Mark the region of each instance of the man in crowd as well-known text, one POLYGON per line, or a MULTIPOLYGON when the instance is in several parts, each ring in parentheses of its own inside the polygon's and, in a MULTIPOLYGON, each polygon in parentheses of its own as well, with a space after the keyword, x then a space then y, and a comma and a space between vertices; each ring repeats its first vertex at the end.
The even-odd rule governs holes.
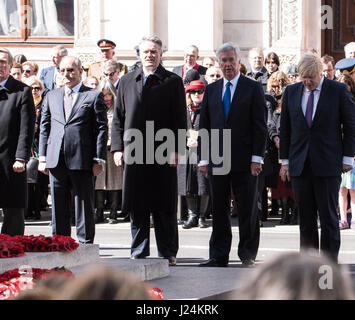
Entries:
POLYGON ((197 46, 193 45, 192 45, 187 48, 186 49, 184 55, 184 65, 178 66, 173 69, 174 74, 175 73, 184 79, 185 79, 186 74, 190 69, 194 69, 198 71, 198 72, 201 76, 201 80, 205 81, 203 76, 206 74, 207 68, 196 63, 199 58, 199 50, 197 46))
POLYGON ((23 72, 22 65, 18 63, 14 63, 11 69, 10 73, 13 78, 19 81, 22 81, 22 74, 23 72))
POLYGON ((212 83, 218 80, 222 77, 222 72, 219 67, 213 66, 212 66, 208 68, 206 72, 205 79, 207 83, 208 84, 212 83))
POLYGON ((22 67, 23 71, 22 78, 23 80, 32 76, 37 76, 38 71, 39 69, 38 65, 34 62, 30 61, 27 61, 22 64, 22 67))
POLYGON ((140 45, 140 55, 142 63, 142 67, 123 76, 120 82, 112 125, 111 150, 114 154, 115 165, 121 166, 125 163, 123 190, 123 210, 130 212, 132 240, 131 249, 131 259, 141 259, 150 255, 150 212, 153 217, 158 251, 158 255, 169 260, 169 265, 175 265, 178 248, 178 234, 176 208, 177 194, 177 175, 176 168, 178 143, 177 145, 178 129, 186 129, 186 105, 184 88, 181 78, 166 70, 160 63, 162 56, 162 42, 157 36, 144 37, 140 45), (167 161, 158 161, 155 155, 161 143, 154 141, 155 133, 162 129, 168 130, 174 134, 175 148, 167 152, 167 161), (139 150, 135 150, 136 159, 132 157, 132 140, 137 144, 135 138, 129 135, 138 132, 143 135, 141 142, 138 146, 139 150), (153 125, 151 134, 148 125, 153 125), (138 153, 142 154, 142 159, 139 159, 138 153))
MULTIPOLYGON (((213 229, 210 242, 209 260, 199 266, 204 267, 227 267, 232 241, 232 234, 230 216, 231 186, 238 205, 238 212, 240 237, 238 253, 243 265, 247 267, 254 265, 258 249, 260 234, 258 219, 257 196, 258 176, 261 172, 267 134, 266 120, 267 116, 266 102, 261 84, 241 75, 239 70, 240 64, 240 59, 237 48, 231 43, 226 43, 219 48, 216 55, 223 74, 223 78, 207 86, 202 104, 200 120, 200 130, 206 129, 210 136, 210 154, 208 158, 212 159, 211 153, 219 150, 219 156, 223 155, 224 163, 230 158, 231 168, 229 172, 222 175, 215 171, 217 164, 202 158, 199 165, 199 169, 207 178, 209 175, 211 186, 213 215, 212 224, 213 229), (232 144, 221 147, 222 137, 219 138, 220 145, 213 145, 211 139, 211 130, 222 132, 230 130, 232 144)), ((203 146, 200 141, 201 151, 203 146)))
POLYGON ((298 67, 301 82, 287 87, 283 96, 280 135, 280 158, 282 162, 280 173, 282 181, 291 180, 299 212, 301 250, 312 248, 319 249, 319 241, 317 219, 318 213, 321 226, 320 249, 337 262, 340 245, 340 234, 337 213, 338 196, 342 173, 352 170, 355 151, 355 106, 348 90, 343 84, 322 77, 323 65, 321 60, 318 56, 311 54, 305 54, 300 60, 298 67))
POLYGON ((328 55, 324 55, 321 59, 323 66, 323 76, 330 80, 334 80, 336 79, 335 74, 336 74, 335 61, 333 57, 328 55))
POLYGON ((345 57, 346 58, 355 58, 355 42, 351 42, 349 43, 344 47, 345 57))
POLYGON ((268 77, 269 79, 269 75, 264 65, 264 59, 263 50, 260 48, 254 48, 249 51, 248 58, 251 69, 248 73, 247 71, 247 76, 252 78, 256 80, 262 84, 264 92, 266 92, 268 77))
POLYGON ((39 153, 40 157, 39 170, 47 174, 49 169, 52 201, 52 233, 69 236, 71 234, 70 215, 71 192, 73 192, 75 205, 75 215, 77 236, 80 243, 93 243, 95 232, 93 205, 94 199, 94 177, 103 172, 103 163, 106 159, 107 145, 107 122, 106 107, 102 94, 84 86, 81 81, 82 69, 80 60, 74 57, 65 56, 60 63, 60 72, 63 76, 64 87, 49 92, 43 105, 41 125, 39 153))
POLYGON ((59 45, 52 48, 51 59, 53 64, 51 67, 45 68, 41 71, 40 78, 46 89, 52 90, 56 88, 55 82, 56 78, 59 73, 59 69, 60 63, 63 57, 68 55, 68 53, 67 49, 63 46, 59 45))
POLYGON ((99 47, 100 51, 100 61, 94 63, 89 67, 88 76, 88 77, 93 76, 94 76, 100 81, 102 80, 104 76, 103 72, 104 64, 108 61, 113 59, 115 55, 115 51, 116 45, 113 41, 106 39, 102 39, 97 42, 97 46, 99 47))
POLYGON ((0 206, 3 210, 4 218, 1 233, 13 236, 18 235, 23 235, 25 227, 24 218, 25 209, 27 206, 27 189, 26 164, 30 157, 30 152, 33 140, 35 121, 35 109, 31 91, 31 88, 16 80, 10 75, 10 71, 13 64, 13 58, 10 52, 4 48, 0 48, 0 151, 0 206))
POLYGON ((116 89, 118 89, 118 84, 119 86, 121 68, 120 63, 114 59, 108 61, 104 64, 103 73, 105 78, 109 79, 116 89))

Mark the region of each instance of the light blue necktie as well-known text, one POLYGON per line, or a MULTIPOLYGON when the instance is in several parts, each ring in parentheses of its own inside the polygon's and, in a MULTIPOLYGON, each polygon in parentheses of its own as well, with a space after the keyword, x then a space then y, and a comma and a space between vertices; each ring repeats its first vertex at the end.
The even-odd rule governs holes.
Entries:
POLYGON ((226 87, 226 89, 223 98, 223 104, 226 117, 227 119, 229 111, 231 103, 231 92, 230 85, 231 87, 231 82, 227 82, 226 87))

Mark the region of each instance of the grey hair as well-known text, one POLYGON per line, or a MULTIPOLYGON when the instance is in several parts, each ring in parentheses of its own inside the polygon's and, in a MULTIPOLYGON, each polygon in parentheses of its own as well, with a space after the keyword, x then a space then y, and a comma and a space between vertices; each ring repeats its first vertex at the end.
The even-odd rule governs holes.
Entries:
POLYGON ((110 68, 113 68, 115 71, 116 72, 120 70, 121 72, 121 67, 119 62, 115 60, 111 59, 113 60, 108 60, 104 65, 104 70, 106 70, 110 68))
POLYGON ((74 61, 75 65, 79 68, 77 69, 82 69, 82 63, 80 59, 76 57, 72 56, 65 56, 62 61, 63 63, 63 60, 67 58, 68 59, 74 59, 74 61))
POLYGON ((162 52, 162 45, 163 47, 161 39, 157 36, 155 35, 151 35, 153 36, 144 36, 141 41, 139 45, 139 49, 140 48, 142 43, 146 41, 150 41, 154 43, 159 46, 159 47, 162 52))
POLYGON ((62 57, 63 57, 68 55, 68 51, 67 48, 63 47, 65 46, 59 45, 57 46, 56 46, 52 48, 52 52, 54 52, 54 50, 58 50, 59 52, 59 56, 62 57))
POLYGON ((11 67, 13 64, 13 57, 10 51, 7 49, 3 47, 0 47, 0 52, 7 53, 8 55, 8 63, 11 67))
POLYGON ((235 55, 236 53, 237 58, 239 58, 239 48, 232 43, 230 42, 229 42, 221 45, 216 52, 216 56, 218 60, 220 60, 219 57, 222 52, 230 51, 234 51, 235 55))
POLYGON ((114 99, 115 100, 117 96, 117 91, 112 83, 109 79, 103 79, 100 83, 98 88, 97 90, 101 91, 105 90, 109 91, 112 95, 114 99))

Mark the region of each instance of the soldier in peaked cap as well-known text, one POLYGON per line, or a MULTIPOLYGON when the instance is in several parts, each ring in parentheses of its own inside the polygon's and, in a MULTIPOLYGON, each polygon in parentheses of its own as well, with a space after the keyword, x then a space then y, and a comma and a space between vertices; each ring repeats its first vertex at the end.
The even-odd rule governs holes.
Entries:
POLYGON ((339 70, 342 74, 349 74, 353 79, 355 82, 355 58, 346 58, 342 59, 336 63, 335 68, 339 70))
POLYGON ((94 76, 101 81, 103 77, 103 67, 106 61, 113 59, 114 58, 116 45, 113 41, 106 39, 100 39, 97 43, 97 45, 100 50, 100 61, 93 63, 90 67, 88 72, 88 76, 94 76))

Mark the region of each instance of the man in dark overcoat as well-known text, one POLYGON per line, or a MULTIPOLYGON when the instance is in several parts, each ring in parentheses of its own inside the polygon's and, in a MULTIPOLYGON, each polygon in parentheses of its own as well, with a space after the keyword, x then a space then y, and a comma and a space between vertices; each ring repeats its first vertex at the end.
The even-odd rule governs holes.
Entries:
POLYGON ((3 210, 4 218, 1 233, 11 235, 23 235, 25 226, 24 221, 24 212, 27 205, 27 192, 26 163, 30 157, 30 152, 34 134, 35 116, 35 109, 31 91, 29 87, 10 76, 10 72, 13 61, 11 53, 6 48, 0 48, 0 206, 3 210))
POLYGON ((159 256, 169 259, 170 265, 175 265, 178 248, 178 234, 176 210, 177 190, 177 176, 176 172, 177 144, 178 129, 186 129, 186 104, 183 84, 181 78, 163 68, 160 63, 162 55, 162 44, 159 38, 153 36, 148 38, 144 38, 140 45, 142 67, 122 77, 118 91, 118 96, 115 108, 112 126, 111 147, 116 165, 122 165, 125 160, 123 188, 123 209, 130 213, 132 238, 131 257, 135 259, 144 258, 150 255, 149 242, 150 212, 153 216, 158 252, 159 256), (162 144, 154 139, 156 133, 162 129, 169 129, 175 139, 169 147, 173 147, 166 157, 174 161, 158 162, 155 156, 158 146, 162 144), (137 138, 134 142, 138 147, 134 154, 129 150, 132 146, 129 134, 138 132, 142 133, 142 139, 137 138), (129 161, 136 157, 136 163, 129 161), (138 155, 143 151, 141 159, 138 155))

